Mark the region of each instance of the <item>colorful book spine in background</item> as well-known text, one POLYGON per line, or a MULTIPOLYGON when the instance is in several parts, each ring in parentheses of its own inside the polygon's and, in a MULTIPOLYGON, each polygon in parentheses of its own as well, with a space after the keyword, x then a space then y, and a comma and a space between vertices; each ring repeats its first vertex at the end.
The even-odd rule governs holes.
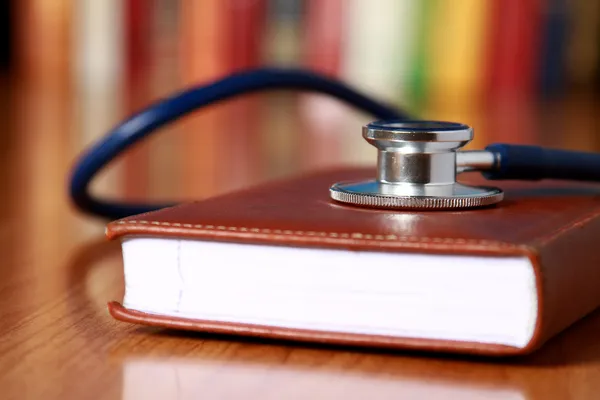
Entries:
POLYGON ((394 54, 395 60, 392 81, 397 81, 398 89, 394 102, 403 106, 409 102, 409 91, 411 76, 411 69, 417 54, 416 46, 419 29, 419 19, 425 8, 422 2, 411 0, 400 0, 396 2, 396 23, 400 26, 395 37, 394 54))
MULTIPOLYGON (((227 163, 218 167, 218 179, 227 185, 223 190, 233 190, 253 183, 259 178, 259 150, 260 125, 262 104, 260 94, 247 94, 242 97, 230 100, 224 106, 224 112, 230 116, 224 121, 223 133, 228 139, 227 147, 229 154, 227 163)), ((225 36, 224 46, 226 50, 224 67, 230 72, 235 72, 245 70, 259 66, 262 62, 261 55, 261 47, 266 16, 266 0, 224 0, 224 4, 226 17, 229 22, 227 26, 229 31, 225 36)))
MULTIPOLYGON (((300 160, 299 147, 299 137, 302 133, 299 126, 298 93, 293 91, 268 92, 265 99, 260 128, 259 144, 261 151, 260 175, 266 179, 278 178, 298 170, 300 160)), ((305 3, 301 0, 269 0, 267 4, 267 15, 262 53, 265 64, 285 67, 296 66, 300 63, 301 35, 302 23, 305 3)))
POLYGON ((431 13, 430 30, 427 60, 427 114, 436 119, 460 121, 468 124, 474 128, 477 133, 469 146, 478 148, 485 139, 485 132, 482 128, 480 108, 483 76, 484 59, 489 13, 489 2, 477 0, 462 0, 457 2, 445 1, 437 1, 431 13))
POLYGON ((268 64, 285 66, 296 65, 300 62, 301 26, 304 9, 304 1, 300 0, 267 0, 265 35, 263 42, 263 53, 262 57, 268 64))
MULTIPOLYGON (((596 59, 596 64, 594 70, 594 80, 596 91, 596 93, 600 92, 600 59, 598 59, 597 61, 596 59)), ((600 53, 600 26, 597 26, 595 42, 597 53, 600 53)), ((600 58, 600 54, 598 57, 600 58)))
MULTIPOLYGON (((151 65, 151 50, 152 2, 144 0, 125 0, 124 5, 124 41, 125 45, 124 54, 124 75, 123 96, 125 103, 125 114, 131 115, 145 106, 150 101, 151 91, 150 69, 151 65)), ((150 186, 150 142, 145 142, 127 151, 125 160, 123 181, 125 198, 143 198, 149 196, 150 186)))
POLYGON ((74 6, 69 0, 43 1, 25 0, 14 3, 15 35, 15 75, 10 76, 10 90, 3 91, 0 100, 7 119, 2 119, 4 136, 12 143, 9 155, 16 158, 10 161, 11 170, 8 179, 13 179, 18 183, 9 185, 3 180, 4 191, 8 186, 17 192, 6 196, 1 213, 12 213, 6 218, 12 218, 16 215, 22 216, 13 234, 25 242, 21 252, 24 258, 18 265, 47 265, 48 257, 59 257, 66 254, 70 235, 96 236, 99 230, 97 224, 89 229, 57 233, 56 226, 63 227, 70 223, 73 213, 71 205, 67 200, 63 183, 72 164, 73 155, 81 143, 77 126, 73 124, 75 117, 72 76, 74 71, 72 67, 75 31, 74 26, 74 6))
POLYGON ((537 0, 492 0, 491 17, 487 47, 484 85, 486 110, 483 110, 486 117, 485 129, 488 141, 498 142, 527 143, 534 141, 536 132, 535 111, 532 103, 537 98, 537 79, 539 72, 540 46, 542 42, 542 15, 541 2, 537 0))
MULTIPOLYGON (((181 33, 180 62, 183 87, 188 87, 209 82, 226 74, 226 35, 228 31, 224 2, 220 0, 181 0, 179 8, 181 33)), ((204 109, 199 113, 184 118, 182 131, 178 134, 180 146, 178 146, 182 197, 197 199, 216 194, 220 189, 216 169, 225 167, 223 163, 227 150, 221 143, 227 143, 226 137, 222 142, 218 139, 224 137, 222 124, 224 115, 220 107, 204 109)))
POLYGON ((416 33, 414 37, 413 51, 408 72, 407 90, 406 94, 408 106, 413 113, 417 114, 421 114, 426 106, 428 89, 427 85, 428 67, 428 59, 429 55, 428 46, 430 42, 432 15, 437 5, 438 0, 421 0, 415 16, 416 25, 416 33))
POLYGON ((409 69, 413 38, 415 34, 415 2, 408 0, 374 0, 370 1, 352 0, 346 2, 346 45, 344 49, 344 56, 343 77, 355 86, 380 99, 393 103, 397 103, 403 90, 409 69))
MULTIPOLYGON (((153 0, 150 2, 152 7, 150 29, 148 40, 150 47, 150 65, 147 65, 150 84, 150 102, 170 96, 181 87, 179 74, 180 70, 180 60, 178 56, 179 32, 180 20, 178 3, 171 0, 153 0)), ((181 185, 179 181, 179 155, 177 146, 181 128, 180 124, 175 123, 162 127, 159 134, 153 136, 152 140, 148 142, 150 149, 150 164, 148 168, 150 177, 149 188, 149 198, 162 203, 173 198, 177 193, 181 185)))
POLYGON ((594 92, 589 89, 593 87, 593 73, 598 61, 598 37, 600 17, 600 2, 585 0, 552 0, 545 3, 544 14, 545 35, 542 49, 546 57, 542 57, 540 69, 542 74, 541 99, 550 101, 540 101, 537 110, 543 115, 536 129, 544 135, 534 140, 550 146, 581 151, 588 151, 596 149, 598 144, 597 126, 598 122, 596 102, 594 98, 594 92))
POLYGON ((123 78, 124 64, 124 48, 123 44, 124 30, 124 11, 123 2, 116 0, 97 1, 91 0, 74 2, 73 15, 73 56, 75 92, 79 100, 77 103, 81 136, 78 145, 83 146, 88 146, 103 135, 123 117, 122 112, 123 103, 121 90, 123 78))
MULTIPOLYGON (((73 83, 74 87, 73 93, 78 101, 74 102, 76 134, 73 143, 78 152, 94 143, 125 117, 123 112, 124 104, 122 90, 124 63, 124 3, 119 0, 108 0, 102 1, 84 0, 73 2, 72 39, 73 37, 71 61, 74 67, 73 83)), ((123 181, 125 157, 118 159, 93 181, 93 189, 103 196, 114 198, 123 197, 123 181)), ((99 228, 91 222, 85 229, 99 234, 99 228)))
MULTIPOLYGON (((305 133, 300 136, 303 168, 314 168, 323 167, 340 160, 341 154, 341 142, 346 134, 343 130, 341 122, 348 110, 336 99, 317 94, 302 94, 300 101, 300 108, 302 129, 305 133)), ((338 77, 340 73, 342 50, 342 43, 345 32, 343 19, 345 0, 332 0, 328 1, 314 0, 309 0, 306 4, 305 18, 303 26, 302 65, 312 71, 332 77, 338 77)))
POLYGON ((569 20, 567 37, 566 66, 567 84, 571 93, 567 94, 569 100, 564 107, 565 120, 553 145, 573 150, 596 151, 600 148, 600 137, 597 133, 598 120, 597 105, 597 94, 594 90, 594 86, 597 70, 599 74, 598 80, 600 84, 600 1, 594 0, 569 0, 568 15, 569 20))
POLYGON ((488 6, 489 2, 477 0, 462 0, 457 2, 441 1, 436 2, 430 26, 431 34, 428 49, 429 53, 427 66, 429 83, 428 95, 429 101, 433 106, 452 109, 472 106, 479 103, 479 91, 483 77, 482 72, 484 64, 484 50, 486 43, 486 28, 489 15, 488 6))
POLYGON ((541 27, 542 39, 540 45, 540 63, 538 67, 538 79, 539 91, 542 97, 555 97, 563 92, 565 81, 566 49, 567 43, 568 24, 569 20, 568 15, 569 9, 567 0, 547 0, 544 4, 542 16, 542 22, 541 27))
POLYGON ((486 97, 491 98, 515 97, 532 99, 536 92, 536 79, 541 39, 541 2, 537 0, 491 0, 489 40, 487 42, 487 55, 485 85, 486 97))
POLYGON ((263 40, 263 33, 266 16, 266 10, 267 0, 224 0, 227 15, 229 32, 227 36, 228 41, 226 58, 230 70, 237 71, 258 66, 261 62, 261 44, 263 40))
POLYGON ((301 45, 303 58, 302 64, 309 68, 322 74, 334 77, 338 76, 340 72, 341 59, 342 53, 342 42, 345 34, 344 15, 346 1, 342 0, 331 0, 327 1, 313 0, 306 1, 305 18, 302 28, 303 34, 303 41, 301 45))
POLYGON ((572 87, 585 90, 594 84, 594 74, 598 64, 598 58, 600 47, 600 1, 580 0, 570 0, 569 5, 568 42, 566 48, 566 70, 568 84, 572 87))
MULTIPOLYGON (((404 95, 404 89, 408 78, 411 61, 411 44, 415 35, 415 1, 383 0, 352 0, 346 2, 346 30, 342 74, 343 79, 362 91, 382 101, 396 105, 404 95)), ((355 161, 365 163, 373 161, 372 149, 364 141, 356 129, 373 117, 353 114, 345 129, 349 131, 348 138, 344 143, 346 153, 355 161)))
POLYGON ((43 1, 24 0, 13 3, 14 11, 17 21, 15 25, 15 35, 17 42, 15 46, 15 59, 18 75, 29 80, 34 79, 45 85, 61 85, 70 79, 72 71, 71 67, 72 59, 71 46, 73 38, 72 30, 73 8, 73 2, 69 0, 43 1))

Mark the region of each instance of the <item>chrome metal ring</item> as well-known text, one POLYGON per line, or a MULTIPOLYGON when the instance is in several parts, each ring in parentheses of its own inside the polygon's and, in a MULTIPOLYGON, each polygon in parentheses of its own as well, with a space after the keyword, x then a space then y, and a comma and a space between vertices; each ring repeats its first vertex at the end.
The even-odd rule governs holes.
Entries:
POLYGON ((371 189, 363 183, 337 183, 330 187, 330 196, 333 200, 344 203, 367 207, 387 209, 439 210, 451 210, 490 206, 503 200, 504 194, 502 190, 492 187, 474 187, 455 183, 455 188, 459 188, 463 195, 436 196, 383 194, 380 189, 371 189))
POLYGON ((500 202, 503 198, 503 193, 500 189, 492 187, 473 187, 456 182, 457 174, 469 168, 473 169, 489 167, 495 163, 493 156, 487 153, 465 153, 458 157, 458 149, 466 145, 473 137, 473 129, 466 125, 458 123, 434 121, 374 121, 362 128, 363 138, 377 149, 377 167, 375 180, 350 183, 337 183, 330 187, 330 196, 334 201, 362 206, 379 208, 400 209, 448 210, 487 206, 500 202))

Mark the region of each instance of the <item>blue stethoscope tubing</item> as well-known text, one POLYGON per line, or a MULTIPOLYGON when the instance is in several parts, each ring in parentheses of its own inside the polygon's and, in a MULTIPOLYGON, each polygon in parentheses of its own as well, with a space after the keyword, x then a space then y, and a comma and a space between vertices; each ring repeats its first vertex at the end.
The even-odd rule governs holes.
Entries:
MULTIPOLYGON (((381 120, 414 120, 407 113, 370 98, 345 84, 336 80, 310 71, 298 69, 260 68, 234 74, 204 85, 193 87, 157 102, 133 115, 117 126, 83 153, 74 166, 70 181, 70 196, 73 203, 80 211, 94 216, 111 219, 118 219, 163 208, 173 204, 140 204, 116 202, 97 198, 90 193, 90 184, 96 175, 111 161, 131 146, 154 132, 159 128, 199 108, 251 92, 279 89, 290 89, 327 94, 381 120)), ((502 161, 495 170, 483 172, 487 179, 541 179, 545 178, 600 181, 600 154, 550 149, 533 146, 496 144, 487 146, 486 150, 496 152, 502 161)))

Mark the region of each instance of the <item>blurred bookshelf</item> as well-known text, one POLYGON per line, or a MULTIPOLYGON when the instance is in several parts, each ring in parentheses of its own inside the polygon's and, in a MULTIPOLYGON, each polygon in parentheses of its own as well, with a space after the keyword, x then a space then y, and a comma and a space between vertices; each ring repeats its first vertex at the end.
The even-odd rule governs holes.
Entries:
MULTIPOLYGON (((462 121, 475 127, 476 138, 468 147, 479 148, 493 142, 533 143, 584 150, 599 150, 597 105, 600 94, 600 0, 139 0, 25 0, 8 2, 3 7, 8 38, 3 47, 2 63, 11 66, 15 84, 38 88, 47 98, 68 105, 70 115, 57 119, 60 126, 45 126, 47 146, 54 146, 58 154, 75 155, 125 117, 152 102, 188 86, 200 84, 246 68, 269 65, 305 67, 345 81, 375 97, 404 108, 421 118, 462 121)), ((297 172, 343 164, 374 164, 376 152, 360 137, 360 126, 371 118, 321 95, 285 92, 272 92, 247 96, 208 108, 168 126, 121 158, 96 184, 99 191, 119 193, 129 198, 202 197, 297 172)), ((25 132, 23 141, 34 140, 36 132, 25 132)), ((19 112, 24 119, 33 109, 19 112)))

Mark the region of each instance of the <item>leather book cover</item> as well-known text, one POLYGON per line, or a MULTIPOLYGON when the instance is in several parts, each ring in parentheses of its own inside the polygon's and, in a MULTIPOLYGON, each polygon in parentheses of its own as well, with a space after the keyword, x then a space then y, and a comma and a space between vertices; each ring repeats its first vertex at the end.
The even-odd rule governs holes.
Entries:
MULTIPOLYGON (((524 348, 492 344, 341 333, 195 320, 154 315, 124 308, 120 303, 111 302, 108 310, 118 320, 147 325, 179 329, 345 345, 372 346, 384 348, 416 349, 502 356, 531 353, 553 336, 593 311, 600 305, 600 189, 599 185, 557 181, 522 182, 512 181, 495 181, 491 183, 505 190, 505 200, 492 207, 455 211, 401 211, 361 208, 337 203, 329 199, 329 187, 333 182, 372 179, 375 172, 373 168, 363 169, 341 169, 314 173, 268 183, 224 195, 111 222, 107 227, 107 238, 112 239, 133 235, 186 238, 230 242, 393 252, 410 252, 434 254, 483 255, 498 257, 523 256, 531 260, 536 277, 538 304, 538 316, 532 339, 524 348)), ((474 174, 462 174, 460 182, 490 186, 490 182, 474 174)))

